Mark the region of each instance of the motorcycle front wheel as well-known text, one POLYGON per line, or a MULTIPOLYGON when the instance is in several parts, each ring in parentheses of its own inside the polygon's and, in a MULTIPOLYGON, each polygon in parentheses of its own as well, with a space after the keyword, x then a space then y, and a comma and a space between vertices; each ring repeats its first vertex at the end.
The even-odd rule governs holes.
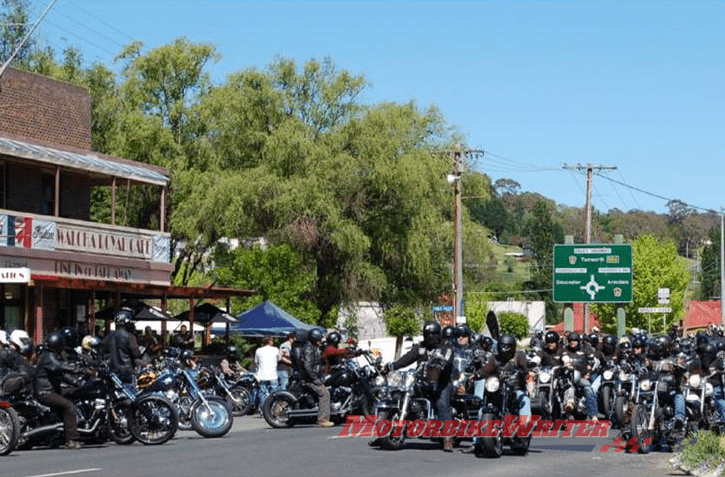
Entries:
POLYGON ((614 390, 612 386, 607 385, 601 388, 601 398, 602 410, 606 419, 610 419, 611 417, 612 408, 614 403, 614 390))
MULTIPOLYGON (((399 425, 395 427, 392 428, 390 433, 384 437, 380 438, 380 445, 387 450, 399 450, 404 447, 406 438, 407 426, 402 426, 401 430, 399 425)), ((384 411, 380 413, 380 421, 389 420, 392 422, 400 421, 402 419, 400 415, 396 413, 395 414, 384 411)))
POLYGON ((20 437, 20 422, 16 411, 11 408, 0 408, 0 455, 6 455, 13 451, 20 437))
POLYGON ((637 439, 638 453, 645 454, 649 453, 654 446, 653 442, 653 432, 648 428, 649 420, 649 413, 646 407, 640 404, 636 404, 633 408, 630 428, 632 437, 637 439), (645 441, 649 438, 649 442, 645 441))
POLYGON ((293 423, 289 416, 289 411, 293 409, 294 402, 290 395, 284 394, 276 395, 272 394, 265 400, 263 408, 263 417, 268 424, 274 428, 283 428, 292 427, 293 423))
POLYGON ((231 428, 233 423, 232 410, 225 400, 220 398, 206 397, 206 403, 200 400, 195 403, 191 410, 190 417, 192 427, 196 432, 204 437, 211 438, 220 437, 228 433, 231 428))
POLYGON ((127 403, 119 403, 111 407, 108 425, 108 433, 110 438, 116 443, 122 445, 127 445, 134 442, 135 438, 131 432, 129 423, 130 407, 127 403))
MULTIPOLYGON (((503 439, 501 431, 500 429, 495 436, 485 436, 481 437, 481 445, 483 452, 486 457, 499 458, 503 452, 503 439)), ((487 413, 483 415, 483 420, 490 423, 496 420, 500 420, 498 415, 494 413, 487 413)), ((486 433, 490 430, 486 429, 486 433)))
POLYGON ((178 428, 178 416, 173 404, 167 399, 160 396, 151 395, 142 398, 134 402, 131 406, 131 411, 130 430, 134 437, 140 442, 146 445, 157 445, 162 444, 173 438, 178 428))
POLYGON ((615 413, 620 429, 625 429, 629 424, 628 413, 630 404, 626 396, 616 396, 614 403, 614 409, 615 413))

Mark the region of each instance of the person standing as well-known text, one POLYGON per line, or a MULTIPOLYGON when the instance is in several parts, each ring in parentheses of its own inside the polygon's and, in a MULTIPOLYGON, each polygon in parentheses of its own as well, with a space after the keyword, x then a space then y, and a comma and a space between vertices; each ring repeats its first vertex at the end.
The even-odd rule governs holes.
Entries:
POLYGON ((294 340, 294 333, 288 333, 285 342, 280 345, 280 357, 278 365, 279 389, 286 390, 288 386, 289 380, 293 373, 291 351, 294 340))
POLYGON ((278 386, 278 373, 277 369, 280 356, 280 352, 278 348, 274 346, 273 338, 270 336, 264 336, 264 345, 257 349, 255 353, 255 362, 257 365, 257 378, 260 384, 260 390, 259 403, 260 409, 269 394, 277 390, 278 386))

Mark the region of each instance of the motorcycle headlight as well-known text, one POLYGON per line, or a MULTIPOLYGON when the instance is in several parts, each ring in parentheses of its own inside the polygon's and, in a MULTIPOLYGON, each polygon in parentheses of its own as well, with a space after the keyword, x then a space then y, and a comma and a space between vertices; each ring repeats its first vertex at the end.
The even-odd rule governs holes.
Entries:
POLYGON ((603 371, 603 379, 606 380, 610 380, 613 378, 614 372, 613 370, 608 370, 610 369, 603 371))
POLYGON ((701 379, 700 375, 696 374, 694 374, 689 377, 688 382, 689 386, 693 388, 699 388, 701 384, 701 379))
POLYGON ((640 382, 640 389, 643 391, 650 391, 652 387, 652 383, 649 379, 645 379, 640 382))
POLYGON ((630 378, 630 374, 623 371, 620 371, 619 376, 620 381, 628 381, 630 378))
POLYGON ((385 379, 383 376, 379 376, 379 375, 375 378, 374 383, 374 385, 380 387, 378 386, 383 386, 385 383, 385 379))
POLYGON ((406 387, 410 387, 413 386, 416 380, 416 377, 414 373, 408 373, 405 378, 405 385, 406 387))
POLYGON ((403 377, 401 373, 399 372, 393 372, 388 375, 388 385, 391 387, 399 387, 402 385, 403 381, 403 377))
POLYGON ((711 383, 706 383, 705 392, 705 393, 707 396, 711 396, 713 393, 714 392, 713 387, 711 383))
POLYGON ((551 378, 551 374, 547 372, 541 372, 539 375, 539 379, 540 383, 546 383, 550 382, 551 378))
POLYGON ((498 378, 494 376, 487 378, 486 381, 485 387, 487 392, 492 393, 497 392, 500 386, 500 382, 498 378))

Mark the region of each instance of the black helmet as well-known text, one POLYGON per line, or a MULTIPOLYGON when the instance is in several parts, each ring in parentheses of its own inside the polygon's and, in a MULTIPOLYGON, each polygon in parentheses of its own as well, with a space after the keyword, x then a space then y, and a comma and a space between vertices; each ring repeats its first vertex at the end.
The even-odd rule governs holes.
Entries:
POLYGON ((578 350, 581 344, 581 338, 579 333, 575 331, 571 332, 570 332, 567 338, 567 348, 572 351, 574 351, 578 350), (573 345, 573 342, 576 342, 576 346, 573 345))
POLYGON ((606 335, 603 339, 602 348, 603 352, 607 355, 611 355, 616 351, 617 343, 617 338, 613 335, 606 335))
POLYGON ((309 334, 308 333, 305 329, 301 328, 297 328, 294 332, 294 337, 295 341, 299 344, 301 344, 307 341, 308 339, 309 334))
POLYGON ((447 326, 442 329, 442 335, 443 339, 450 341, 454 341, 456 337, 456 332, 454 327, 450 326, 447 326))
POLYGON ((62 351, 65 345, 65 341, 63 335, 59 332, 51 332, 46 338, 46 344, 48 349, 55 352, 62 351))
POLYGON ((309 341, 313 343, 313 344, 317 344, 323 340, 324 336, 324 331, 319 328, 313 328, 313 329, 309 331, 308 336, 309 341))
POLYGON ((469 338, 470 340, 471 335, 471 331, 469 327, 465 324, 460 324, 456 327, 455 331, 456 335, 457 338, 464 337, 464 336, 469 338))
POLYGON ((231 345, 227 346, 226 351, 227 357, 234 359, 238 359, 238 355, 236 346, 234 345, 231 345))
POLYGON ((516 350, 516 339, 514 335, 509 334, 507 335, 503 335, 498 342, 498 354, 500 361, 505 362, 509 360, 514 357, 516 350))
POLYGON ((483 350, 488 352, 492 351, 494 341, 491 337, 487 336, 483 336, 481 340, 481 345, 483 350))
POLYGON ((646 346, 646 340, 643 336, 639 335, 638 335, 632 340, 631 345, 631 349, 640 348, 644 350, 646 346))
POLYGON ((708 368, 715 360, 717 354, 717 350, 716 346, 710 343, 704 347, 703 351, 701 355, 701 360, 703 368, 708 368))
POLYGON ((558 344, 560 339, 559 334, 555 331, 550 331, 545 334, 544 341, 547 344, 553 343, 557 343, 558 344))
POLYGON ((328 345, 333 345, 331 346, 337 347, 339 344, 341 340, 341 335, 337 331, 333 331, 329 333, 327 337, 327 341, 328 345))
POLYGON ((690 339, 686 338, 682 338, 679 342, 679 348, 682 353, 689 354, 692 352, 692 342, 690 339))
POLYGON ((598 333, 591 333, 587 336, 587 340, 591 346, 596 348, 599 342, 599 337, 598 333))
POLYGON ((34 345, 30 342, 28 342, 23 345, 20 349, 20 353, 24 356, 28 358, 31 357, 35 349, 34 345))
POLYGON ((663 357, 665 357, 669 355, 671 351, 672 343, 672 342, 668 336, 664 335, 659 338, 660 345, 662 356, 663 357))
POLYGON ((618 346, 621 351, 625 351, 627 352, 631 350, 631 343, 628 341, 624 341, 620 343, 619 344, 618 346))
POLYGON ((188 361, 192 359, 194 355, 193 351, 189 349, 187 349, 182 352, 180 356, 180 360, 184 362, 188 361))
POLYGON ((116 314, 114 320, 118 329, 121 328, 125 329, 131 332, 134 330, 134 318, 135 314, 133 310, 127 307, 122 307, 116 314))
POLYGON ((696 349, 698 354, 702 354, 709 343, 709 336, 704 332, 698 332, 697 336, 696 337, 696 349))
POLYGON ((435 321, 430 321, 425 324, 423 328, 423 339, 424 343, 427 348, 432 348, 438 345, 440 341, 442 333, 440 324, 435 321))
POLYGON ((69 348, 75 348, 78 344, 78 333, 76 327, 66 326, 59 331, 64 337, 65 346, 69 348))

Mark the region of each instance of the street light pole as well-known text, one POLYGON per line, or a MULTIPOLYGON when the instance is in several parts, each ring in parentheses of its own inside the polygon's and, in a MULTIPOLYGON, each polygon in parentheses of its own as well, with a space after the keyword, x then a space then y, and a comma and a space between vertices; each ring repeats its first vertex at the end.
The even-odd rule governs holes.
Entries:
POLYGON ((461 222, 462 208, 460 181, 460 166, 461 154, 459 145, 454 155, 454 172, 453 176, 454 186, 454 314, 456 323, 460 321, 465 323, 465 317, 462 312, 463 290, 462 255, 462 239, 461 222))

